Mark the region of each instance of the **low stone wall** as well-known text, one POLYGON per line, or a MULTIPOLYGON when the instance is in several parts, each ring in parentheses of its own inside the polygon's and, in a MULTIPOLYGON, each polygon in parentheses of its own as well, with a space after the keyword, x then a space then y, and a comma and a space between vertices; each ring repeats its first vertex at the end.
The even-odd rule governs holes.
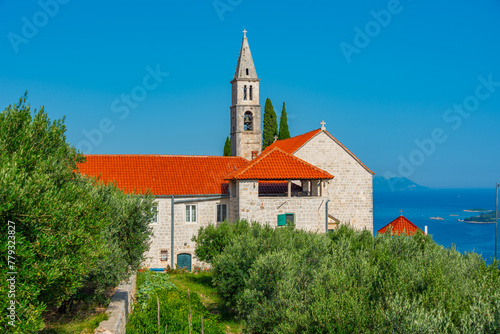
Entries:
POLYGON ((108 320, 102 321, 94 333, 117 334, 125 334, 125 327, 127 322, 127 318, 133 307, 133 300, 135 296, 136 282, 136 274, 134 273, 129 279, 120 283, 112 298, 107 310, 108 320))

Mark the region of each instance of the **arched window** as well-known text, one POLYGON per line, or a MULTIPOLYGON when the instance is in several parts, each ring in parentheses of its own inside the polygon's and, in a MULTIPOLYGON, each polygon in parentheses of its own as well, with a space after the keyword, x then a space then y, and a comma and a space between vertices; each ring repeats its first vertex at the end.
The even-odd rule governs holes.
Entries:
POLYGON ((247 131, 252 131, 253 129, 253 116, 251 112, 250 111, 246 111, 244 115, 244 130, 247 131))
POLYGON ((253 87, 251 84, 249 94, 250 100, 253 100, 253 87))
POLYGON ((244 89, 244 100, 247 100, 247 87, 245 84, 244 89))
POLYGON ((246 71, 246 75, 249 75, 249 69, 247 67, 246 71))

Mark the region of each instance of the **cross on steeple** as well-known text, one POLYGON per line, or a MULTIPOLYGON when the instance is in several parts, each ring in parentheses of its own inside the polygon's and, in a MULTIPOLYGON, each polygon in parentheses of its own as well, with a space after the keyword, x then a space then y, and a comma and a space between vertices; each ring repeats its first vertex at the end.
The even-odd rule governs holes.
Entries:
POLYGON ((321 130, 326 130, 326 126, 325 128, 326 122, 323 120, 324 121, 320 122, 321 126, 321 130))
POLYGON ((247 29, 246 31, 245 27, 243 31, 244 34, 244 38, 246 38, 247 29))
POLYGON ((400 210, 401 216, 403 216, 403 210, 402 209, 400 210))

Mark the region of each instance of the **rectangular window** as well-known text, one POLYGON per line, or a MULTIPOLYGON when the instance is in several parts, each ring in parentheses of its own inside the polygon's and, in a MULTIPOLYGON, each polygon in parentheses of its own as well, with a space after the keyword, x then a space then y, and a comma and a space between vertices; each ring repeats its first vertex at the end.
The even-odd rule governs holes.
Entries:
POLYGON ((217 204, 217 222, 222 222, 226 220, 227 218, 227 205, 225 204, 217 204))
POLYGON ((196 205, 186 205, 186 222, 191 223, 196 222, 196 205))
POLYGON ((153 214, 152 219, 151 217, 150 223, 158 223, 158 203, 154 203, 151 209, 151 210, 153 214))
POLYGON ((295 223, 295 214, 293 213, 288 213, 284 214, 278 215, 278 226, 286 226, 287 224, 292 225, 296 224, 295 223))
POLYGON ((168 259, 168 251, 166 250, 161 250, 160 253, 160 261, 167 261, 168 259))

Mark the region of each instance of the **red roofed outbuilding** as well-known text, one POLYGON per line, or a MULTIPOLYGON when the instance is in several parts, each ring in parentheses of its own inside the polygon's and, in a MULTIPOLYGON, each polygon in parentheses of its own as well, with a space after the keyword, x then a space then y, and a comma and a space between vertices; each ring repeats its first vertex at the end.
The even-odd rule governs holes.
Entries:
POLYGON ((411 222, 408 219, 401 215, 401 216, 397 218, 376 232, 381 233, 386 233, 390 229, 392 234, 398 234, 405 233, 406 235, 410 235, 410 236, 414 234, 418 231, 424 233, 423 231, 411 222))

